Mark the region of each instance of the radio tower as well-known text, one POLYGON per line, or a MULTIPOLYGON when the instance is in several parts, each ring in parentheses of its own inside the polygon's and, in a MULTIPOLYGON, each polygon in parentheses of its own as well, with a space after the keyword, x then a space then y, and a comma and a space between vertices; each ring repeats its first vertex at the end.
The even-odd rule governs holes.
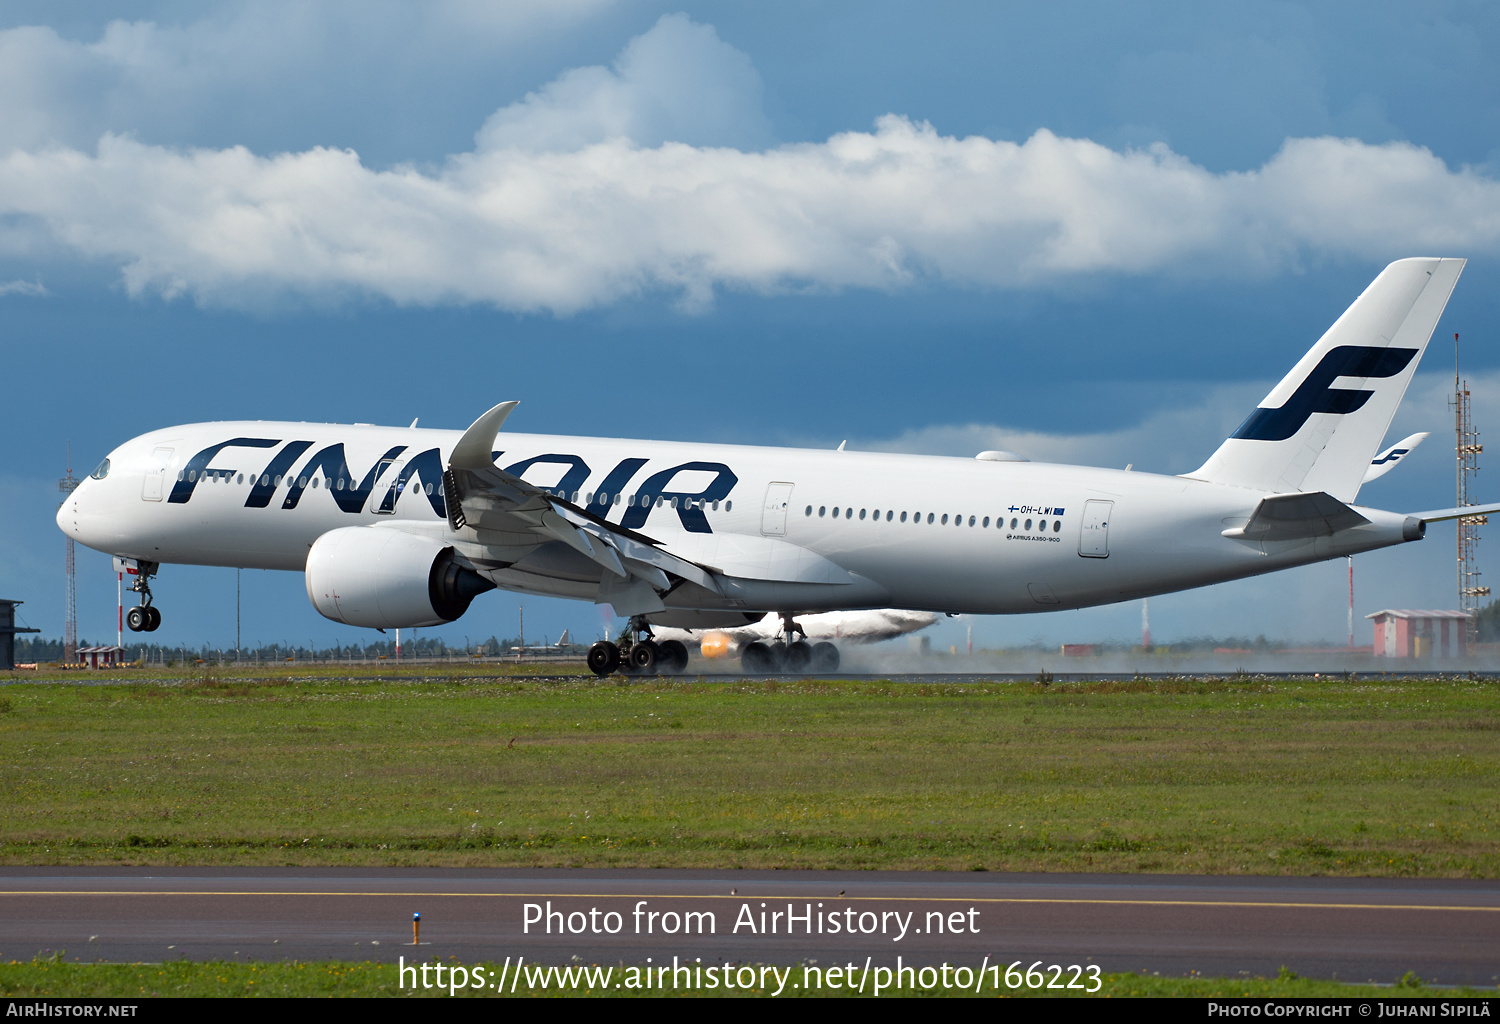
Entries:
MULTIPOLYGON (((77 624, 75 558, 75 541, 69 534, 66 538, 65 578, 65 613, 63 661, 68 665, 77 662, 77 624)), ((58 482, 58 488, 63 494, 63 504, 81 482, 71 472, 71 447, 68 443, 67 475, 58 482)))
MULTIPOLYGON (((1473 426, 1470 413, 1470 393, 1467 381, 1460 379, 1458 368, 1458 334, 1455 334, 1455 391, 1452 405, 1455 411, 1456 446, 1456 508, 1476 504, 1470 498, 1470 483, 1479 470, 1477 459, 1483 448, 1478 442, 1478 432, 1473 426)), ((1479 609, 1479 599, 1490 594, 1489 588, 1479 585, 1480 572, 1477 565, 1478 528, 1487 523, 1486 515, 1460 517, 1457 521, 1457 585, 1460 610, 1468 614, 1467 643, 1474 644, 1477 632, 1476 616, 1479 609)))

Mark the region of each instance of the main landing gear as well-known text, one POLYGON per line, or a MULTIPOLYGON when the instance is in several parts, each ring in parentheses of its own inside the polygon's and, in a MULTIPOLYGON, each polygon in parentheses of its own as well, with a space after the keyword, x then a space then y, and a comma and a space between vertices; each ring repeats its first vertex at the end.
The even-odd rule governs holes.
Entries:
POLYGON ((678 640, 655 641, 649 625, 642 616, 631 617, 629 625, 616 642, 601 640, 591 645, 587 657, 588 668, 598 676, 605 677, 618 670, 627 675, 649 676, 656 675, 677 675, 686 670, 688 662, 688 649, 678 640))
POLYGON ((156 573, 157 563, 140 562, 129 591, 141 594, 141 604, 126 611, 125 624, 133 632, 153 632, 161 626, 162 618, 161 612, 153 605, 149 582, 151 576, 156 573))
POLYGON ((770 643, 755 641, 746 645, 740 653, 743 672, 756 674, 825 674, 837 671, 840 660, 838 649, 830 642, 807 643, 805 631, 794 620, 792 614, 782 614, 783 636, 770 643))

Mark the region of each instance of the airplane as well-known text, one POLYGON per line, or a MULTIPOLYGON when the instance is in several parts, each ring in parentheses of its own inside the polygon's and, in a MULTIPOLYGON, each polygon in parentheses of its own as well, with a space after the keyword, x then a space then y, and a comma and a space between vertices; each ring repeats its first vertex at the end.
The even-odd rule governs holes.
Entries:
POLYGON ((985 452, 973 458, 500 433, 518 402, 501 402, 462 430, 246 421, 190 424, 151 431, 118 446, 60 507, 57 524, 80 543, 117 556, 141 598, 127 620, 136 632, 160 626, 149 583, 163 563, 301 571, 313 607, 335 622, 378 629, 431 626, 457 620, 479 594, 495 588, 596 602, 629 619, 617 641, 600 640, 587 653, 594 673, 677 673, 687 665, 682 641, 653 639, 653 626, 704 629, 742 627, 774 612, 784 623, 781 640, 758 651, 750 670, 832 672, 839 658, 798 638, 797 615, 895 606, 937 613, 1004 614, 1083 608, 1188 589, 1420 540, 1430 522, 1500 511, 1500 504, 1400 514, 1353 503, 1466 261, 1411 257, 1387 266, 1199 469, 1177 476, 1024 461, 1009 453, 985 452))
POLYGON ((517 655, 532 654, 555 654, 564 652, 571 648, 572 644, 569 630, 565 629, 557 642, 552 644, 532 645, 516 645, 509 648, 510 652, 517 655))
MULTIPOLYGON (((839 640, 852 644, 865 644, 891 639, 929 627, 940 618, 936 613, 898 609, 827 612, 799 616, 796 623, 801 637, 812 645, 813 661, 821 660, 820 645, 839 640)), ((698 631, 661 626, 654 630, 657 639, 699 643, 701 656, 709 660, 721 660, 746 657, 746 647, 759 644, 761 648, 776 643, 785 631, 780 617, 772 612, 757 622, 737 628, 698 631)), ((748 653, 751 668, 765 663, 769 653, 758 649, 748 653)))

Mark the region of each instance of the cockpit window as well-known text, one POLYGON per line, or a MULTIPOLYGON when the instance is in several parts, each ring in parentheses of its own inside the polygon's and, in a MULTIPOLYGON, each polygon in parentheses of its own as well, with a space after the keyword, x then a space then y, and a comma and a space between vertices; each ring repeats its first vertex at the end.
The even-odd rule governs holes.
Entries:
POLYGON ((110 460, 106 457, 90 475, 91 479, 102 480, 108 475, 110 468, 110 460))

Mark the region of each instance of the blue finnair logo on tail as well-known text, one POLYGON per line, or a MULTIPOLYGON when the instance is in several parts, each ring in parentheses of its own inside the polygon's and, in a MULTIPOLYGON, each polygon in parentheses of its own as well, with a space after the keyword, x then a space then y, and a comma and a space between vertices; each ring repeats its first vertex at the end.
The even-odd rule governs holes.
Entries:
POLYGON ((1314 413, 1347 414, 1360 410, 1373 393, 1360 389, 1336 389, 1329 386, 1338 377, 1389 378, 1401 373, 1418 353, 1416 349, 1398 349, 1367 346, 1340 346, 1332 349, 1324 356, 1285 403, 1280 408, 1257 408, 1231 437, 1238 439, 1280 441, 1294 436, 1314 413))

